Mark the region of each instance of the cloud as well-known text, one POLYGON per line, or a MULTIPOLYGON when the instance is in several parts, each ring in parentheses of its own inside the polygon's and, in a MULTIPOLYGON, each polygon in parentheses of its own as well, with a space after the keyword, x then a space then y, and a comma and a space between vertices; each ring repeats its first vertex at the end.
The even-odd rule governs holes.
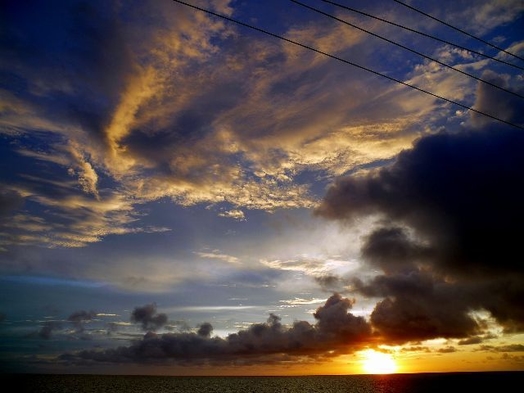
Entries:
POLYGON ((82 247, 90 243, 97 242, 109 234, 147 233, 168 231, 168 228, 155 227, 149 226, 141 227, 135 224, 138 214, 133 208, 134 203, 124 195, 111 191, 104 192, 98 199, 93 195, 88 195, 76 188, 75 184, 66 181, 41 178, 37 176, 27 176, 16 184, 5 185, 5 192, 12 196, 18 195, 21 206, 31 206, 18 212, 11 210, 10 215, 15 219, 3 221, 0 226, 4 231, 2 243, 6 246, 15 245, 36 245, 46 247, 82 247), (47 208, 43 211, 34 205, 47 208))
POLYGON ((522 225, 524 214, 518 190, 524 179, 523 171, 524 161, 521 151, 524 146, 524 136, 520 130, 492 126, 488 129, 463 131, 458 133, 444 132, 421 138, 411 148, 401 152, 391 165, 368 173, 339 178, 327 192, 316 213, 326 218, 341 221, 350 225, 361 216, 376 216, 375 228, 364 238, 361 255, 366 262, 379 268, 382 272, 369 280, 352 280, 353 289, 366 296, 381 298, 371 315, 370 323, 387 339, 400 342, 441 337, 464 338, 485 332, 482 321, 470 314, 471 310, 487 310, 508 333, 522 331, 524 327, 524 314, 516 301, 524 295, 524 272, 514 256, 519 254, 519 245, 512 240, 522 225))
POLYGON ((76 167, 76 171, 72 166, 68 172, 73 175, 77 174, 79 183, 81 187, 84 192, 92 194, 98 199, 100 198, 97 188, 98 176, 92 165, 85 158, 80 148, 77 143, 72 142, 70 145, 70 152, 74 160, 77 164, 76 167))
POLYGON ((196 252, 196 254, 202 258, 217 259, 232 264, 236 264, 240 263, 240 259, 234 256, 229 255, 221 253, 220 254, 220 250, 213 250, 210 252, 196 252))
POLYGON ((421 341, 436 338, 463 338, 480 334, 483 330, 482 325, 469 314, 471 307, 479 307, 474 300, 475 291, 468 291, 459 284, 447 284, 441 280, 436 280, 429 275, 415 271, 408 273, 399 273, 379 276, 362 286, 356 285, 356 290, 365 296, 384 297, 376 305, 370 316, 370 322, 387 343, 404 343, 410 341, 421 341))
MULTIPOLYGON (((511 95, 499 89, 497 89, 483 83, 479 83, 477 89, 474 109, 491 115, 514 124, 524 124, 524 103, 522 98, 511 95)), ((498 74, 492 71, 487 70, 482 73, 482 78, 491 83, 524 96, 524 88, 521 84, 513 82, 509 75, 503 74, 498 74)), ((484 126, 494 120, 473 112, 471 120, 474 126, 479 127, 484 126)))
MULTIPOLYGON (((149 332, 140 340, 127 347, 97 351, 92 350, 82 351, 75 354, 64 354, 60 358, 74 362, 159 362, 168 360, 181 364, 190 364, 197 362, 208 361, 214 363, 234 363, 240 360, 246 364, 274 361, 275 356, 331 356, 335 353, 348 353, 361 349, 372 341, 371 326, 361 317, 357 317, 349 312, 354 302, 334 293, 322 306, 318 307, 314 315, 317 322, 313 325, 306 321, 296 321, 289 327, 282 325, 280 317, 274 314, 269 315, 267 322, 253 324, 246 329, 230 334, 226 337, 211 336, 213 326, 209 323, 204 323, 199 326, 197 332, 172 333, 158 334, 149 332)), ((148 315, 152 314, 148 307, 148 315)))
MULTIPOLYGON (((109 233, 128 233, 134 204, 146 201, 135 187, 134 178, 139 168, 151 168, 143 161, 134 156, 124 140, 143 123, 146 114, 156 117, 149 109, 159 106, 157 101, 149 106, 152 98, 171 100, 162 84, 170 73, 168 64, 183 68, 203 60, 217 49, 209 41, 213 35, 227 31, 223 23, 214 21, 171 3, 146 2, 132 7, 122 7, 116 2, 73 2, 56 3, 56 7, 35 3, 30 13, 24 5, 10 6, 6 9, 10 16, 6 20, 5 32, 10 39, 5 42, 2 70, 16 76, 13 80, 24 81, 26 89, 19 89, 14 85, 5 86, 0 93, 0 99, 7 112, 0 125, 0 132, 11 137, 23 157, 38 160, 33 176, 46 183, 52 171, 53 182, 48 182, 45 191, 35 182, 24 182, 15 176, 10 183, 13 190, 24 188, 23 196, 39 204, 41 209, 59 208, 75 224, 62 226, 57 232, 70 232, 71 240, 59 239, 52 235, 30 236, 26 235, 12 236, 8 244, 74 247, 98 241, 109 233), (66 189, 73 194, 65 174, 74 175, 82 192, 95 197, 102 209, 113 196, 128 203, 124 213, 116 206, 116 211, 106 210, 95 226, 84 225, 83 209, 90 211, 93 205, 88 198, 77 198, 74 207, 48 195, 59 191, 64 198, 66 189), (108 189, 98 190, 101 179, 118 182, 108 197, 108 189), (144 23, 144 14, 157 22, 153 28, 144 23), (120 216, 115 220, 106 221, 107 216, 120 216), (126 26, 124 19, 135 21, 126 26), (23 146, 28 137, 33 141, 23 146), (196 23, 202 28, 192 29, 196 23), (37 150, 35 140, 41 142, 37 150)), ((215 3, 215 8, 230 14, 228 0, 215 3)))
POLYGON ((213 330, 213 326, 210 323, 206 322, 199 326, 197 333, 199 336, 206 337, 210 337, 213 330))
POLYGON ((313 298, 314 299, 309 299, 299 298, 295 297, 294 299, 286 300, 280 300, 280 302, 292 307, 299 305, 310 305, 314 304, 323 303, 324 301, 323 299, 313 298))
POLYGON ((75 323, 87 321, 91 320, 97 316, 97 313, 94 311, 86 311, 82 310, 82 311, 75 312, 70 315, 67 320, 75 323))
POLYGON ((156 309, 156 304, 148 304, 141 307, 136 307, 133 311, 131 315, 131 322, 141 324, 143 330, 150 331, 155 331, 163 327, 167 323, 168 319, 166 314, 162 313, 157 313, 156 309))
POLYGON ((366 237, 361 251, 364 259, 379 267, 385 272, 395 272, 412 266, 408 264, 412 261, 420 261, 426 259, 431 252, 423 244, 419 244, 415 239, 410 238, 405 228, 388 226, 377 229, 366 237))
MULTIPOLYGON (((420 139, 413 148, 400 153, 394 164, 368 175, 340 178, 328 191, 316 213, 328 218, 339 219, 352 219, 362 215, 381 214, 391 222, 411 227, 422 240, 428 242, 446 257, 438 261, 444 268, 465 272, 480 265, 483 269, 504 270, 519 267, 509 256, 515 246, 505 244, 524 215, 514 188, 523 178, 521 169, 523 160, 519 150, 524 141, 521 131, 502 129, 494 129, 489 131, 465 132, 459 134, 441 133, 420 139)), ((390 237, 390 247, 394 244, 404 248, 402 253, 415 252, 406 248, 411 246, 405 233, 398 229, 390 229, 388 233, 383 229, 368 239, 368 253, 371 257, 378 242, 384 242, 385 233, 390 237)), ((483 274, 482 268, 475 273, 483 274)))
POLYGON ((84 326, 83 328, 84 323, 88 322, 94 319, 97 315, 98 314, 94 311, 88 311, 83 310, 72 313, 67 319, 67 321, 72 322, 77 328, 80 332, 84 330, 84 326))
POLYGON ((458 15, 455 20, 457 26, 461 26, 461 22, 467 21, 467 30, 477 34, 483 34, 497 26, 504 24, 517 19, 524 13, 524 7, 521 1, 515 0, 497 0, 493 1, 485 2, 481 4, 474 10, 468 8, 458 15))
POLYGON ((483 345, 481 346, 481 350, 483 350, 495 352, 524 352, 524 346, 520 344, 511 344, 507 345, 501 345, 497 346, 489 345, 483 345))
MULTIPOLYGON (((0 100, 7 113, 0 121, 0 132, 17 144, 17 159, 33 164, 32 181, 17 175, 8 187, 34 206, 28 216, 48 222, 52 229, 41 233, 8 229, 16 234, 3 242, 4 246, 35 245, 50 247, 82 247, 111 235, 150 231, 139 224, 144 204, 166 198, 181 206, 228 203, 229 208, 218 215, 244 221, 246 209, 274 212, 278 209, 312 208, 319 201, 311 179, 326 179, 390 160, 421 132, 412 126, 436 120, 428 114, 439 102, 309 51, 262 36, 245 36, 235 26, 172 2, 141 2, 128 8, 115 1, 73 2, 64 2, 58 11, 38 3, 33 13, 24 12, 24 7, 14 8, 5 28, 9 38, 3 68, 28 88, 13 84, 0 91, 0 100), (37 32, 46 30, 54 39, 46 40, 37 32), (55 225, 54 214, 67 219, 55 225), (27 34, 19 34, 20 26, 26 27, 27 34)), ((285 35, 347 58, 358 57, 365 65, 377 63, 376 53, 386 48, 380 44, 372 49, 364 34, 326 19, 321 23, 296 24, 287 28, 285 35)), ((450 74, 426 64, 414 69, 411 79, 462 97, 472 88, 464 82, 459 86, 450 74)), ((230 16, 234 11, 229 1, 211 2, 210 6, 230 16)), ((448 118, 445 112, 436 118, 448 118)))
POLYGON ((453 353, 457 351, 455 347, 451 346, 447 346, 447 347, 439 349, 437 352, 442 353, 453 353))
POLYGON ((273 269, 301 272, 311 276, 315 278, 326 277, 333 273, 352 270, 355 270, 359 265, 353 261, 344 260, 326 255, 311 256, 306 254, 298 255, 293 259, 285 260, 273 260, 261 259, 259 262, 273 269))
MULTIPOLYGON (((468 7, 463 7, 463 2, 452 2, 443 4, 437 3, 425 3, 423 7, 414 6, 418 9, 465 31, 478 36, 482 36, 486 34, 495 27, 516 20, 524 12, 524 8, 522 4, 519 0, 480 0, 474 8, 468 7)), ((404 18, 413 18, 412 23, 424 27, 431 27, 439 23, 417 13, 401 8, 404 18)), ((398 23, 402 23, 401 19, 398 23)))
POLYGON ((218 214, 220 215, 218 216, 230 218, 234 219, 238 221, 246 221, 245 215, 243 211, 239 209, 235 209, 231 210, 227 210, 218 214))

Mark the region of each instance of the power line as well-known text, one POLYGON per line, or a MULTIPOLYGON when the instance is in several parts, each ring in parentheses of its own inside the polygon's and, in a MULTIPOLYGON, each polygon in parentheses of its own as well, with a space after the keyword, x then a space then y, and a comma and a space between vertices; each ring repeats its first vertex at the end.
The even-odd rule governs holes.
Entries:
POLYGON ((467 32, 448 23, 427 13, 420 10, 412 6, 402 2, 398 0, 393 0, 393 1, 425 16, 447 26, 459 32, 468 36, 485 44, 506 54, 514 57, 523 61, 524 61, 524 58, 521 57, 513 53, 509 52, 504 49, 497 46, 485 40, 467 32))
POLYGON ((477 51, 429 34, 408 27, 373 15, 338 3, 328 0, 320 0, 322 1, 355 13, 377 20, 408 31, 434 40, 457 48, 463 50, 467 51, 471 53, 515 68, 524 71, 524 67, 505 61, 481 52, 477 51))
POLYGON ((359 30, 397 46, 410 52, 432 61, 459 73, 498 89, 518 97, 524 99, 523 95, 507 89, 496 84, 492 83, 474 75, 461 70, 430 56, 426 55, 411 48, 365 29, 323 11, 305 4, 296 0, 290 0, 291 2, 331 18, 359 30))
POLYGON ((266 30, 246 23, 216 12, 179 0, 171 0, 175 2, 205 13, 215 16, 239 25, 262 33, 314 52, 336 60, 384 78, 426 94, 438 99, 460 107, 478 114, 482 115, 510 126, 524 130, 523 126, 504 120, 456 101, 446 98, 419 87, 387 75, 350 61, 301 43, 279 35, 266 30))

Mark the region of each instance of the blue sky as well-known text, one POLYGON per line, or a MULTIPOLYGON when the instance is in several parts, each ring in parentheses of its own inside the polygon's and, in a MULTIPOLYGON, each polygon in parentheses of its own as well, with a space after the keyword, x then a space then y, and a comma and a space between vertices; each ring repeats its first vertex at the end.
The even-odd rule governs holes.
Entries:
POLYGON ((411 1, 409 5, 495 45, 495 49, 393 0, 338 3, 427 34, 421 36, 325 1, 307 1, 303 3, 419 52, 426 58, 291 1, 191 1, 187 2, 333 56, 325 55, 173 1, 42 1, 2 2, 0 115, 0 365, 5 371, 198 373, 272 373, 283 364, 290 373, 307 366, 311 372, 357 372, 358 352, 371 348, 392 352, 409 372, 409 361, 418 356, 476 356, 466 364, 469 369, 524 369, 523 317, 518 300, 524 293, 524 273, 513 257, 520 249, 511 241, 524 215, 518 196, 522 173, 524 69, 523 2, 515 0, 411 1), (170 352, 162 343, 178 344, 190 341, 192 350, 170 352), (393 78, 420 90, 392 82, 393 78))

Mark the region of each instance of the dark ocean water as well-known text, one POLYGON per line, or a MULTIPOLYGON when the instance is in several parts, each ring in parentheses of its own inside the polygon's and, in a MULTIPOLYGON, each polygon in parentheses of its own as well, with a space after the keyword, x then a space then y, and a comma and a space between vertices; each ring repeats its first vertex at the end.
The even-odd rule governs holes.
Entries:
POLYGON ((184 377, 138 376, 76 375, 4 375, 0 377, 4 391, 23 393, 92 393, 96 392, 135 393, 199 392, 206 393, 248 393, 253 392, 270 393, 341 393, 398 393, 402 392, 447 393, 457 390, 468 392, 484 391, 511 392, 519 391, 524 385, 524 372, 492 372, 488 373, 451 373, 429 374, 363 375, 334 376, 278 377, 184 377))

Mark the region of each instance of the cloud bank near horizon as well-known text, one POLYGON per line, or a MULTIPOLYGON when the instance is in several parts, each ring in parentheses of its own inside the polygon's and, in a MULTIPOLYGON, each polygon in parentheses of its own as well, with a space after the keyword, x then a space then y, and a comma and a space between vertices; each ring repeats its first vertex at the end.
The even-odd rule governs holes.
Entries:
MULTIPOLYGON (((141 339, 137 340, 129 346, 103 350, 88 350, 60 355, 60 359, 68 362, 81 363, 99 362, 120 363, 136 362, 153 363, 169 360, 182 365, 188 365, 205 362, 212 364, 254 364, 279 362, 288 357, 329 357, 363 348, 374 340, 370 324, 362 317, 356 316, 349 312, 353 305, 352 301, 334 293, 313 315, 316 321, 313 325, 306 321, 296 321, 290 326, 282 325, 280 317, 274 314, 269 315, 267 322, 253 324, 246 329, 228 335, 224 338, 212 336, 213 326, 207 321, 198 326, 198 332, 182 332, 158 334, 150 330, 141 339)), ((152 309, 146 306, 135 310, 152 309)))

